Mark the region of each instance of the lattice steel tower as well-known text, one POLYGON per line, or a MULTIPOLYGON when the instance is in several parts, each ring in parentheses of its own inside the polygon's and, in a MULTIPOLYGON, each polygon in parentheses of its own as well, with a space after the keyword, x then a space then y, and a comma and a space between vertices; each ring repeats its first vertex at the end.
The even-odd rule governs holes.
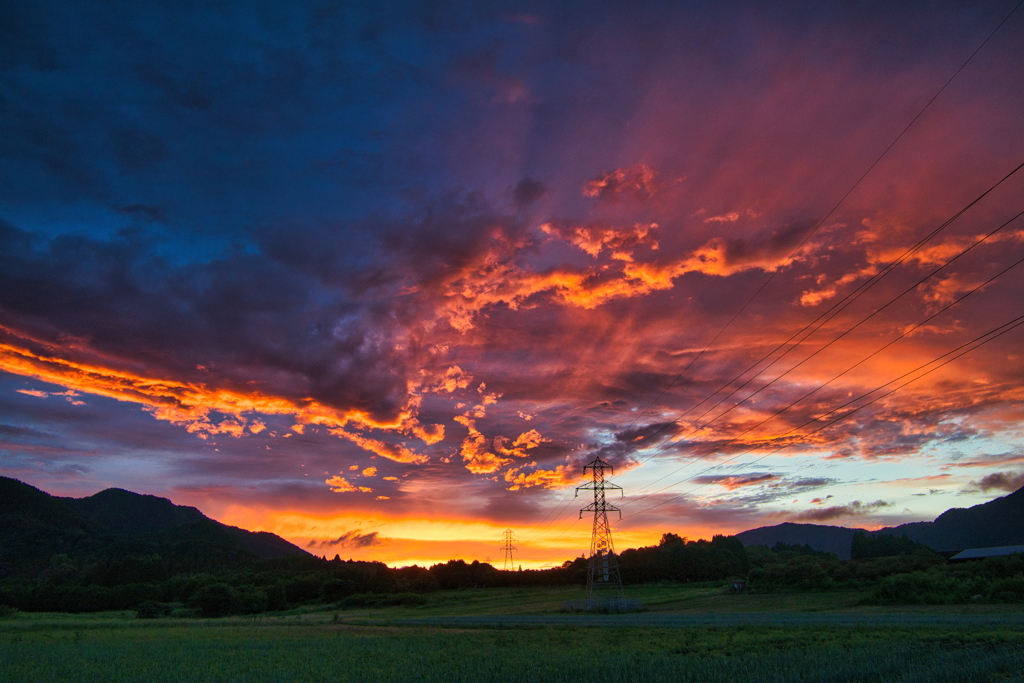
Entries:
POLYGON ((513 545, 514 540, 514 532, 509 528, 504 531, 504 571, 509 571, 514 569, 513 556, 513 551, 517 549, 515 545, 513 545))
POLYGON ((587 581, 587 607, 594 607, 595 591, 609 591, 611 597, 621 600, 623 596, 622 582, 613 546, 607 512, 618 512, 621 519, 621 510, 606 502, 605 491, 610 490, 619 490, 621 495, 622 487, 605 481, 605 469, 614 471, 611 465, 597 457, 584 467, 584 474, 588 470, 592 470, 592 481, 576 488, 576 496, 582 490, 593 490, 594 502, 580 510, 580 519, 584 512, 594 512, 590 558, 588 562, 587 581))

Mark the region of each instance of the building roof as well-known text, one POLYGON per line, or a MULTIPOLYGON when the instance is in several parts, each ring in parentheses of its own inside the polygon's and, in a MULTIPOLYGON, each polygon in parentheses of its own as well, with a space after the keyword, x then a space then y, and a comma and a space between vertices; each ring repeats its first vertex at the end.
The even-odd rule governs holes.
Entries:
POLYGON ((1007 546, 987 548, 978 548, 965 550, 949 559, 953 560, 973 559, 980 558, 1008 555, 1019 553, 1024 553, 1024 545, 1017 545, 1015 546, 1007 546))

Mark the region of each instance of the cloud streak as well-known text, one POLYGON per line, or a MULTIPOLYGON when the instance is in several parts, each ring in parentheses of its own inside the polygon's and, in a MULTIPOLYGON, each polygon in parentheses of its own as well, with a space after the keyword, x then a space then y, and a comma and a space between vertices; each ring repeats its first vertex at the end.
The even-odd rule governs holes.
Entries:
POLYGON ((811 509, 791 515, 792 519, 803 522, 823 522, 848 517, 865 515, 893 505, 889 502, 878 500, 871 503, 862 503, 858 501, 854 501, 847 505, 811 509))
POLYGON ((378 532, 374 532, 364 533, 360 530, 353 530, 345 533, 334 539, 317 542, 312 540, 307 546, 308 548, 325 549, 337 548, 338 549, 352 549, 367 548, 383 544, 384 540, 380 538, 378 532))

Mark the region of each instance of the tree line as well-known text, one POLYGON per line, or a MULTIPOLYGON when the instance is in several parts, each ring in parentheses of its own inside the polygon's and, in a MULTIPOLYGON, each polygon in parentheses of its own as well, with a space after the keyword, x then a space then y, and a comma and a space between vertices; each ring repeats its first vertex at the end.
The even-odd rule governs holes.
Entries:
MULTIPOLYGON (((134 609, 142 616, 217 616, 281 611, 305 605, 329 605, 340 608, 427 604, 429 594, 438 590, 579 585, 586 583, 587 559, 580 557, 549 569, 502 571, 485 562, 455 559, 426 568, 417 566, 391 568, 381 563, 304 555, 251 562, 234 569, 184 571, 176 560, 153 553, 109 558, 56 556, 35 577, 15 576, 0 579, 0 606, 26 611, 87 612, 134 609)), ((868 590, 870 600, 881 603, 931 603, 977 601, 1024 602, 1024 558, 1014 556, 965 565, 952 565, 929 549, 904 537, 855 534, 849 562, 805 545, 745 546, 735 537, 716 535, 710 540, 691 540, 666 532, 657 545, 626 550, 617 556, 623 582, 626 586, 656 582, 695 582, 745 579, 748 589, 757 592, 825 590, 868 590)))
MULTIPOLYGON (((417 566, 391 568, 382 563, 311 556, 293 556, 247 563, 236 569, 185 571, 178 560, 151 553, 110 558, 53 555, 48 565, 33 577, 19 576, 0 579, 0 604, 27 611, 89 612, 134 609, 147 613, 210 616, 278 611, 311 604, 328 604, 345 607, 424 603, 426 593, 452 589, 584 585, 586 580, 587 559, 580 557, 553 568, 502 571, 485 562, 455 559, 426 568, 417 566)), ((702 581, 745 572, 748 566, 742 545, 736 538, 717 536, 710 541, 690 541, 667 533, 657 546, 626 550, 619 557, 623 581, 629 585, 657 581, 702 581)))

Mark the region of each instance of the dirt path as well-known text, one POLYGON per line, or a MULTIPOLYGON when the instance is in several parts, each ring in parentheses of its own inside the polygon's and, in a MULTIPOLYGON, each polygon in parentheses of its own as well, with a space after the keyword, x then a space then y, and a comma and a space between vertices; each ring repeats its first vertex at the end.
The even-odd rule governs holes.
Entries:
POLYGON ((1024 629, 1024 613, 985 614, 913 613, 880 614, 845 612, 795 613, 791 612, 723 613, 668 613, 662 612, 607 615, 576 614, 520 615, 491 615, 408 617, 386 619, 358 618, 342 618, 342 624, 472 627, 591 626, 650 627, 681 628, 699 626, 779 625, 784 626, 906 626, 919 627, 949 625, 973 625, 1002 626, 1024 629))

